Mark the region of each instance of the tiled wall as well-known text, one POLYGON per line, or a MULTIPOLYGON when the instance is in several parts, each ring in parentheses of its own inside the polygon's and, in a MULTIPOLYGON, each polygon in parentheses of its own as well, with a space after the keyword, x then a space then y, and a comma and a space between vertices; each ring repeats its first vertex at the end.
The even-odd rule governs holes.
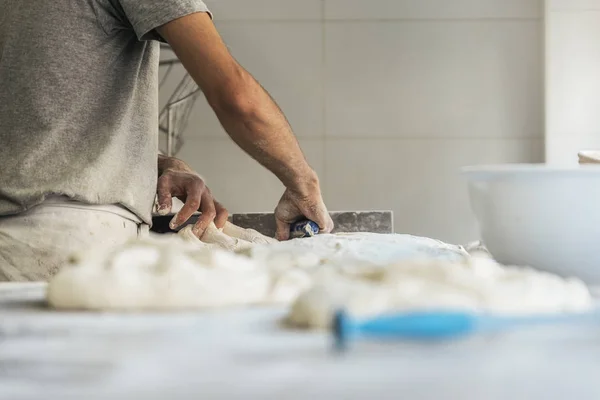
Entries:
MULTIPOLYGON (((538 162, 543 161, 543 2, 539 0, 206 0, 215 14, 217 26, 235 57, 269 90, 288 116, 308 159, 321 177, 326 202, 331 210, 392 209, 395 213, 395 231, 439 238, 451 242, 463 242, 477 238, 476 224, 470 212, 466 187, 458 173, 459 167, 475 163, 538 162)), ((216 196, 234 212, 271 211, 283 191, 278 181, 243 153, 228 138, 203 100, 197 109, 186 135, 187 144, 180 155, 206 177, 216 196)))
POLYGON ((546 155, 548 163, 570 165, 577 164, 577 152, 586 149, 600 149, 600 0, 546 0, 547 23, 546 28, 546 59, 547 87, 546 104, 547 112, 546 155))

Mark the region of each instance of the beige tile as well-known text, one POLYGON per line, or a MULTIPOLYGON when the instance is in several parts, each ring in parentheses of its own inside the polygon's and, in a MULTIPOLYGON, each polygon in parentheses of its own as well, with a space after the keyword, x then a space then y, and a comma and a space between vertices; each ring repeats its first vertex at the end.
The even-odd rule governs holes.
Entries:
POLYGON ((322 18, 322 0, 251 0, 204 0, 208 7, 214 14, 215 20, 219 21, 224 20, 318 20, 322 18))
POLYGON ((538 139, 498 140, 358 140, 340 140, 327 140, 325 155, 326 184, 324 190, 326 202, 331 210, 377 210, 390 209, 394 211, 395 229, 397 233, 407 233, 437 238, 454 243, 464 243, 478 238, 476 221, 471 214, 466 184, 459 174, 459 169, 465 165, 522 162, 541 162, 543 158, 543 141, 538 139))
POLYGON ((543 81, 541 24, 536 21, 470 21, 423 21, 417 22, 328 22, 326 28, 326 57, 327 135, 335 137, 413 137, 516 138, 541 137, 543 133, 543 81))
POLYGON ((549 164, 560 166, 573 166, 578 164, 578 152, 585 150, 600 150, 600 130, 586 134, 582 133, 560 134, 552 136, 546 137, 546 159, 549 164))
MULTIPOLYGON (((218 24, 219 30, 232 53, 241 64, 254 75, 278 103, 288 118, 296 134, 300 137, 322 137, 324 133, 323 110, 323 84, 322 29, 320 23, 302 22, 277 23, 273 22, 226 22, 218 24)), ((191 118, 190 129, 196 131, 203 137, 222 137, 224 133, 216 117, 202 97, 191 118)))
POLYGON ((546 0, 546 9, 550 11, 562 11, 585 10, 600 9, 600 0, 546 0))
MULTIPOLYGON (((229 140, 195 138, 187 142, 178 157, 184 160, 203 176, 216 197, 227 207, 230 212, 272 212, 283 192, 283 186, 272 174, 253 160, 229 140)), ((323 167, 323 155, 324 145, 322 140, 305 139, 300 141, 307 158, 315 170, 322 175, 323 167)))
POLYGON ((496 18, 539 18, 543 13, 543 0, 407 0, 371 0, 367 1, 361 0, 325 0, 325 15, 327 19, 457 19, 496 18))
POLYGON ((592 133, 597 134, 600 123, 600 50, 600 10, 598 11, 572 12, 550 12, 548 18, 546 40, 547 90, 546 88, 547 130, 548 137, 569 136, 573 134, 592 133))

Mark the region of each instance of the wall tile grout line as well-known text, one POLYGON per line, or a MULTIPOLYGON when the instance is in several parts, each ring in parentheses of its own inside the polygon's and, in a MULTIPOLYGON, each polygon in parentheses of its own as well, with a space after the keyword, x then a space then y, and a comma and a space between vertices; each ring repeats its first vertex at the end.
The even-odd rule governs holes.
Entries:
POLYGON ((326 44, 327 40, 325 15, 326 11, 326 0, 321 0, 321 33, 322 37, 321 44, 322 55, 321 74, 322 96, 321 102, 322 106, 322 113, 323 133, 321 146, 322 152, 322 177, 319 177, 322 182, 322 186, 321 190, 325 193, 328 189, 329 181, 327 177, 327 146, 326 139, 328 135, 327 103, 328 97, 327 70, 327 48, 326 44))
POLYGON ((541 118, 542 137, 544 141, 542 145, 544 148, 543 161, 547 162, 546 149, 547 122, 546 113, 547 106, 546 102, 547 96, 547 91, 546 82, 548 82, 547 69, 547 63, 546 65, 547 55, 546 41, 548 18, 548 11, 544 4, 548 1, 544 1, 543 17, 540 26, 540 32, 539 32, 541 40, 540 47, 541 45, 540 59, 541 95, 543 100, 541 104, 542 113, 541 118))
POLYGON ((550 9, 549 8, 548 13, 569 13, 590 12, 598 12, 600 11, 600 7, 595 8, 591 7, 591 8, 571 9, 570 8, 564 9, 550 9))
MULTIPOLYGON (((224 23, 305 23, 310 22, 319 23, 317 22, 334 23, 361 22, 383 23, 398 22, 455 22, 496 22, 541 21, 545 18, 541 17, 484 17, 462 18, 446 18, 442 17, 438 18, 363 18, 308 18, 304 19, 282 18, 268 18, 264 19, 258 18, 249 18, 215 19, 215 24, 224 23)), ((599 9, 588 11, 600 11, 599 9)))
POLYGON ((268 19, 254 18, 243 19, 214 19, 217 26, 222 23, 249 23, 247 24, 256 23, 321 23, 322 19, 317 18, 303 19, 289 19, 281 18, 283 19, 273 18, 268 19))
MULTIPOLYGON (((300 142, 313 142, 320 141, 325 142, 354 141, 483 141, 534 141, 545 140, 543 135, 532 137, 518 137, 514 136, 500 137, 463 136, 461 137, 440 137, 424 136, 390 137, 379 136, 375 137, 363 136, 348 136, 344 137, 340 136, 314 137, 297 137, 300 142)), ((232 141, 227 137, 206 136, 208 137, 194 137, 186 139, 186 143, 191 142, 211 141, 215 142, 222 141, 232 141)))
POLYGON ((478 136, 462 137, 436 137, 426 136, 404 137, 381 137, 383 136, 375 137, 333 137, 329 136, 324 139, 327 141, 398 141, 483 141, 533 141, 544 140, 544 136, 528 137, 482 137, 478 136))
POLYGON ((330 18, 324 21, 334 23, 357 22, 388 23, 391 22, 412 22, 425 23, 434 22, 438 23, 443 22, 456 22, 465 23, 488 22, 498 22, 535 21, 539 22, 544 18, 540 16, 541 17, 497 17, 449 18, 442 17, 438 18, 433 17, 427 18, 426 17, 420 18, 401 18, 403 17, 395 18, 330 18))

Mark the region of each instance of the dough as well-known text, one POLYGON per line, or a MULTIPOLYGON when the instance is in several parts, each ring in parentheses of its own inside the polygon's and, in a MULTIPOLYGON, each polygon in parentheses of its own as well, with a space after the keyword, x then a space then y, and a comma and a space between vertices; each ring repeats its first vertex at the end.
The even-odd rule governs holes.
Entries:
POLYGON ((268 298, 266 299, 266 303, 277 304, 289 304, 295 300, 301 293, 311 288, 313 284, 313 278, 305 271, 294 269, 287 269, 282 271, 270 270, 271 278, 271 286, 268 298))
MULTIPOLYGON (((212 225, 201 241, 192 233, 192 226, 187 226, 176 235, 157 235, 141 240, 134 240, 107 253, 93 250, 73 257, 71 264, 63 268, 49 284, 48 299, 51 305, 58 308, 141 310, 155 309, 200 308, 263 303, 288 304, 317 282, 333 282, 341 275, 354 276, 378 271, 382 268, 365 262, 365 258, 374 258, 381 265, 392 259, 435 256, 447 259, 461 259, 468 255, 462 250, 436 241, 404 235, 350 234, 336 235, 324 235, 284 242, 261 238, 270 244, 261 245, 228 236, 212 225), (238 254, 221 249, 238 249, 238 254)), ((239 229, 229 227, 227 231, 242 236, 239 229)), ((255 231, 245 230, 247 238, 256 237, 255 231)))
POLYGON ((350 280, 344 277, 338 277, 338 279, 317 285, 301 295, 292 305, 287 321, 291 325, 307 328, 326 328, 330 326, 335 311, 342 308, 349 312, 355 317, 365 317, 384 313, 392 308, 389 292, 381 286, 367 280, 350 280))
POLYGON ((215 248, 199 248, 194 244, 188 244, 171 234, 172 238, 154 238, 132 241, 115 249, 107 254, 93 252, 72 258, 71 264, 63 268, 49 283, 47 297, 50 306, 61 309, 122 310, 154 310, 210 308, 261 303, 267 297, 271 286, 269 271, 261 268, 248 258, 215 248))
POLYGON ((268 246, 256 246, 246 249, 240 252, 254 258, 268 263, 268 258, 280 257, 288 257, 288 261, 294 265, 306 267, 334 264, 350 268, 367 264, 372 265, 384 266, 396 261, 419 259, 433 259, 449 261, 463 261, 470 257, 463 247, 448 244, 432 239, 400 234, 352 233, 340 233, 318 235, 310 238, 296 239, 283 242, 276 242, 268 246))
POLYGON ((193 232, 193 225, 188 225, 181 229, 178 233, 179 238, 183 240, 200 248, 219 248, 219 246, 212 243, 206 243, 201 241, 193 232))
POLYGON ((507 314, 518 314, 586 311, 592 307, 592 298, 584 283, 575 279, 563 279, 557 276, 527 268, 501 266, 491 259, 474 257, 462 263, 442 261, 416 262, 405 262, 393 264, 378 272, 356 277, 341 276, 339 280, 317 285, 302 294, 293 304, 287 321, 300 327, 329 328, 335 310, 342 308, 355 317, 370 317, 384 313, 414 310, 433 310, 446 309, 507 314))
POLYGON ((255 244, 268 244, 279 243, 276 239, 268 237, 262 234, 255 230, 242 228, 228 222, 227 221, 222 231, 224 234, 234 238, 236 238, 255 244))
POLYGON ((218 229, 213 222, 207 228, 201 239, 197 238, 192 231, 193 225, 188 225, 178 232, 182 239, 202 247, 208 247, 219 248, 230 251, 238 251, 250 248, 257 244, 262 244, 277 243, 277 240, 267 237, 252 229, 246 229, 239 227, 227 222, 222 230, 218 229))
POLYGON ((293 304, 287 320, 294 325, 316 328, 328 328, 334 311, 342 307, 355 317, 368 317, 387 312, 420 309, 461 309, 512 314, 583 311, 592 307, 592 299, 586 286, 577 279, 566 279, 527 268, 503 267, 489 259, 470 256, 462 247, 407 235, 348 234, 328 235, 260 245, 228 236, 214 227, 203 238, 211 243, 200 242, 191 232, 191 226, 176 235, 160 235, 129 242, 108 252, 95 250, 74 257, 49 283, 47 298, 52 307, 64 309, 118 310, 163 310, 200 309, 263 304, 293 304), (238 252, 226 251, 220 247, 238 248, 238 252))

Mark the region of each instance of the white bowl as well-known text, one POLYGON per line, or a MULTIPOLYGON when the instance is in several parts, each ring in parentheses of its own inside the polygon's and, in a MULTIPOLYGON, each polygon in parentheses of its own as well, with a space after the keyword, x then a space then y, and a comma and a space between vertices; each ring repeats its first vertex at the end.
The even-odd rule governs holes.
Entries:
POLYGON ((482 240, 496 260, 503 264, 528 266, 565 276, 576 276, 590 284, 600 284, 600 166, 585 166, 569 168, 559 168, 543 165, 514 164, 507 165, 467 167, 462 170, 468 181, 472 209, 479 223, 482 240))

